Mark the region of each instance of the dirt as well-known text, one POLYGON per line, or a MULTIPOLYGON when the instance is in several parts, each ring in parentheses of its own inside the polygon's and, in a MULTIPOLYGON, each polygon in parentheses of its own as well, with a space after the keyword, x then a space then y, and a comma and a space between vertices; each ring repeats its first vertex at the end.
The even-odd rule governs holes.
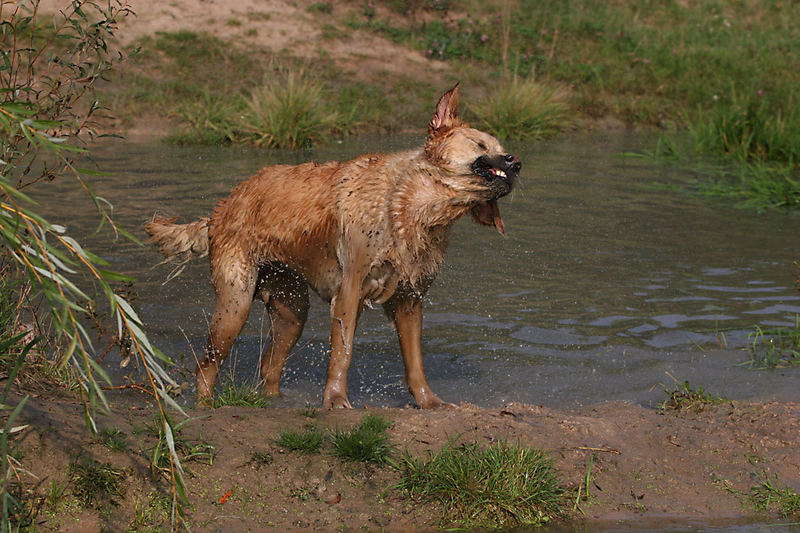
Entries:
MULTIPOLYGON (((377 412, 392 422, 388 434, 400 452, 424 456, 449 442, 489 444, 503 440, 545 450, 551 457, 572 503, 591 466, 588 500, 581 501, 578 510, 569 502, 567 517, 556 525, 583 524, 595 530, 609 524, 698 522, 709 524, 775 521, 778 515, 759 515, 743 495, 765 480, 777 488, 800 488, 800 403, 728 403, 698 412, 663 412, 625 403, 607 403, 566 411, 531 405, 512 404, 488 409, 466 404, 433 412, 414 409, 318 410, 312 419, 299 409, 225 407, 209 411, 194 411, 177 438, 193 445, 211 445, 215 449, 212 465, 207 460, 185 460, 187 492, 192 505, 186 519, 194 531, 379 529, 396 530, 430 530, 439 526, 440 509, 434 504, 414 501, 394 487, 401 475, 393 467, 348 463, 334 457, 326 446, 320 454, 305 455, 283 449, 274 442, 281 431, 301 429, 309 423, 328 429, 353 427, 366 412, 377 412)), ((13 440, 21 451, 21 465, 32 473, 21 477, 31 491, 27 501, 39 501, 38 530, 70 531, 121 530, 132 526, 170 487, 162 475, 153 480, 149 468, 154 443, 152 407, 118 397, 112 416, 98 416, 98 427, 120 429, 128 449, 117 452, 88 435, 81 404, 68 394, 52 390, 31 398, 22 416, 29 427, 13 440), (123 474, 126 497, 86 508, 75 501, 75 484, 69 480, 70 464, 87 460, 109 463, 123 474), (51 485, 67 488, 54 506, 47 498, 51 485)), ((166 523, 167 513, 164 509, 147 516, 150 524, 166 523)))

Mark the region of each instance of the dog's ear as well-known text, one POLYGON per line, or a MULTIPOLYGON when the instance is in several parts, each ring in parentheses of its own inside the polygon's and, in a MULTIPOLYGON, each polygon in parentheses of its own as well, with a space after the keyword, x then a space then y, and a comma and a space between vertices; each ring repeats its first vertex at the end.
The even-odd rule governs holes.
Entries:
POLYGON ((429 134, 433 134, 437 131, 454 127, 461 124, 457 117, 458 95, 459 84, 457 83, 453 88, 442 95, 438 102, 436 110, 429 124, 429 134))

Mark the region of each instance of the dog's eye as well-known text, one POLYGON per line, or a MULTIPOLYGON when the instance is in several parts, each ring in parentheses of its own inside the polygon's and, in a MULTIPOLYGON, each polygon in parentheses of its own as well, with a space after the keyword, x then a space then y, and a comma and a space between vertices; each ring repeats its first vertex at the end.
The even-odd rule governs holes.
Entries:
POLYGON ((478 148, 484 151, 487 151, 488 148, 487 147, 483 142, 478 142, 477 144, 478 148))

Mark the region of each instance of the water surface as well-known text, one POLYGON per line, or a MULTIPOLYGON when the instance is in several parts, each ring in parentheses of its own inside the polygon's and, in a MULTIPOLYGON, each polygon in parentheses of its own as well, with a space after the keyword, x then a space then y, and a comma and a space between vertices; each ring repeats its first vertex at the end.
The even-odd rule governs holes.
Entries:
MULTIPOLYGON (((606 400, 625 400, 654 406, 674 384, 670 375, 731 399, 798 399, 800 368, 755 371, 737 365, 748 358, 743 348, 753 327, 791 326, 800 310, 800 295, 792 283, 799 252, 797 217, 780 213, 759 214, 703 201, 654 186, 683 179, 674 167, 619 156, 645 142, 636 135, 587 135, 554 142, 509 146, 523 159, 522 183, 513 195, 500 201, 508 238, 464 219, 456 225, 446 263, 425 304, 423 347, 429 380, 442 399, 494 407, 512 401, 567 407, 606 400)), ((364 152, 402 149, 414 146, 418 138, 359 140, 310 153, 270 152, 234 147, 186 147, 118 142, 95 151, 94 163, 110 175, 97 181, 94 190, 114 204, 116 220, 145 238, 140 226, 156 211, 189 219, 208 214, 217 200, 263 165, 348 158, 364 152)), ((177 379, 192 381, 195 356, 201 356, 213 302, 206 258, 189 266, 177 279, 161 285, 170 270, 152 250, 129 243, 110 244, 92 233, 96 223, 87 202, 65 187, 54 195, 51 218, 81 235, 118 270, 136 277, 136 304, 153 342, 187 368, 177 379)), ((380 310, 366 311, 360 321, 350 375, 350 394, 353 405, 404 405, 411 400, 402 382, 403 371, 396 338, 380 310)), ((329 318, 327 306, 312 295, 312 309, 302 337, 284 372, 282 405, 318 404, 324 384, 329 318)), ((257 378, 257 362, 270 329, 262 304, 254 304, 250 317, 221 375, 234 374, 237 381, 257 378)), ((141 379, 133 365, 121 371, 114 356, 105 361, 117 378, 141 379)))

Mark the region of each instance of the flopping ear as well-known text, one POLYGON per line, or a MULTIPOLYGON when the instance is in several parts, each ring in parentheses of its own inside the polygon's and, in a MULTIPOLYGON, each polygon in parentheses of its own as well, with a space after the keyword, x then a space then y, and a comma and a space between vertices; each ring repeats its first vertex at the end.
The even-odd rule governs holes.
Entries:
POLYGON ((429 124, 429 134, 433 134, 437 131, 454 127, 461 124, 457 117, 458 95, 459 84, 457 83, 453 88, 442 95, 438 102, 436 110, 429 124))

